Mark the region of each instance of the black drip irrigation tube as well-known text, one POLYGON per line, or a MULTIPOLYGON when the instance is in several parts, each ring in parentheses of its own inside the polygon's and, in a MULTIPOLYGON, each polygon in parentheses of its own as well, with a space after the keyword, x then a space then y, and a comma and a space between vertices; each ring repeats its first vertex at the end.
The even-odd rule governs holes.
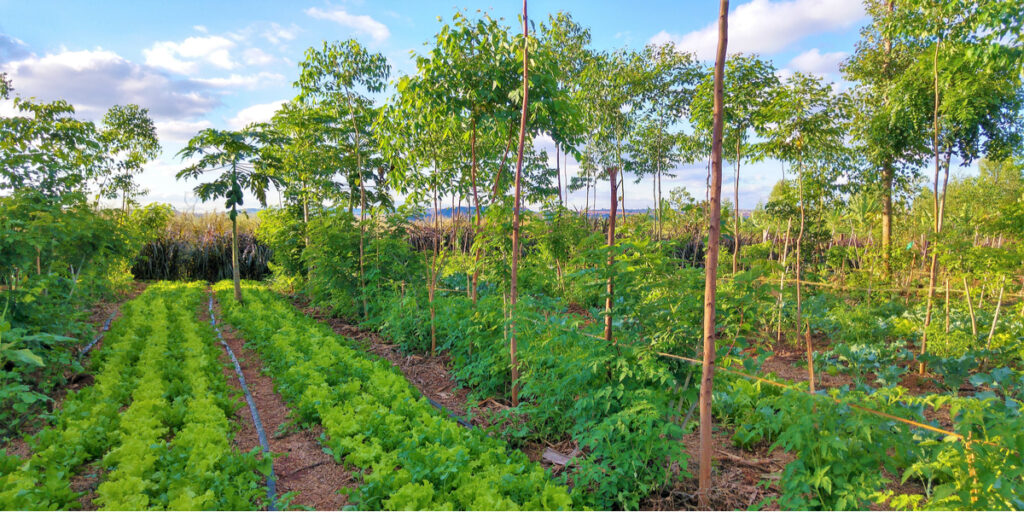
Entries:
MULTIPOLYGON (((239 363, 233 351, 225 341, 217 324, 213 309, 213 296, 210 295, 208 305, 211 325, 214 329, 219 340, 229 356, 233 364, 250 410, 261 447, 264 454, 269 457, 270 453, 269 443, 256 406, 247 384, 239 363)), ((276 511, 276 482, 271 459, 271 470, 267 477, 267 496, 269 501, 268 510, 276 511)))
POLYGON ((460 425, 466 428, 472 429, 475 426, 470 423, 462 418, 458 416, 453 412, 448 410, 441 404, 428 397, 426 397, 429 403, 433 406, 441 411, 446 413, 460 425))
POLYGON ((100 332, 90 343, 85 346, 78 356, 79 360, 89 353, 94 346, 103 338, 105 333, 109 330, 112 321, 117 313, 116 309, 104 323, 100 332))

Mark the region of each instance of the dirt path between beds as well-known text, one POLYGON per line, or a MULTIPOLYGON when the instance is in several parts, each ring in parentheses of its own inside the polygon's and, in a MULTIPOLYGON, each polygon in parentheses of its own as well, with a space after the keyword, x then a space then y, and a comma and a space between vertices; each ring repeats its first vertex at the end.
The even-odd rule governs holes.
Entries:
MULTIPOLYGON (((344 487, 351 487, 359 483, 358 476, 335 463, 332 457, 323 452, 318 440, 322 431, 320 427, 297 431, 289 427, 289 409, 279 394, 274 391, 272 378, 261 373, 262 364, 256 352, 243 346, 244 341, 230 325, 223 323, 219 304, 214 300, 214 313, 225 341, 237 357, 268 437, 271 452, 280 455, 274 462, 278 496, 291 492, 297 493, 292 502, 292 506, 305 506, 320 510, 339 510, 349 504, 348 497, 337 492, 344 487)), ((224 372, 229 383, 239 390, 238 399, 240 404, 235 419, 241 426, 234 441, 240 450, 248 451, 259 446, 258 435, 235 372, 226 352, 222 352, 222 359, 226 364, 224 372)), ((207 310, 203 308, 202 320, 209 322, 207 310)))

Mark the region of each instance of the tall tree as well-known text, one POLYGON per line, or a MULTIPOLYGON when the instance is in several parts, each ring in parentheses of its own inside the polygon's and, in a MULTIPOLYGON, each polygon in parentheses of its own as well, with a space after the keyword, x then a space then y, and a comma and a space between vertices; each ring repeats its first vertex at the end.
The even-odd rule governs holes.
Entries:
POLYGON ((891 256, 894 194, 917 180, 927 149, 927 130, 929 103, 928 80, 918 75, 908 75, 915 56, 921 49, 919 43, 912 38, 893 35, 885 28, 903 15, 904 6, 896 13, 896 0, 865 0, 865 7, 873 21, 861 30, 861 40, 857 43, 854 55, 843 64, 842 70, 847 79, 856 82, 853 98, 857 106, 853 111, 852 134, 867 164, 858 180, 862 184, 874 184, 880 191, 882 209, 881 244, 884 272, 887 277, 891 276, 891 256))
MULTIPOLYGON (((893 17, 884 27, 884 36, 895 38, 911 38, 922 51, 917 52, 905 80, 919 80, 923 76, 930 76, 932 93, 931 115, 934 170, 932 189, 933 241, 940 242, 943 228, 945 185, 948 180, 949 166, 954 155, 967 165, 983 153, 998 158, 1020 145, 1024 102, 1021 89, 1022 69, 1024 65, 1024 22, 1019 14, 1024 7, 1021 1, 966 3, 953 0, 909 0, 903 15, 893 17)), ((931 320, 938 269, 937 242, 930 245, 929 290, 920 353, 927 351, 927 333, 931 320)), ((923 373, 926 367, 921 363, 918 371, 923 373)))
POLYGON ((159 143, 155 126, 149 115, 148 110, 133 104, 127 105, 116 105, 110 108, 103 117, 99 140, 105 147, 108 158, 108 170, 101 184, 100 194, 110 199, 120 195, 122 199, 122 210, 126 212, 129 204, 137 196, 143 193, 135 182, 134 177, 142 172, 145 164, 159 155, 161 147, 159 143))
POLYGON ((374 146, 368 142, 370 128, 375 116, 372 100, 366 95, 379 92, 385 88, 390 72, 390 65, 382 54, 369 52, 353 38, 342 42, 324 43, 320 49, 312 48, 307 50, 304 61, 300 65, 301 70, 299 79, 296 84, 300 90, 299 98, 310 103, 324 102, 338 109, 339 117, 347 117, 351 129, 349 142, 355 161, 349 181, 350 194, 358 185, 360 208, 360 223, 359 262, 363 318, 368 314, 365 275, 365 238, 367 206, 365 180, 373 177, 373 172, 364 167, 364 163, 371 156, 366 153, 374 146))
POLYGON ((789 163, 797 169, 800 221, 794 256, 795 260, 797 303, 797 333, 804 332, 808 365, 810 389, 814 391, 813 355, 808 326, 805 331, 802 316, 802 266, 809 184, 812 198, 819 202, 823 201, 828 191, 850 167, 849 152, 844 143, 848 98, 834 93, 831 86, 810 75, 795 73, 786 82, 773 103, 766 150, 776 157, 789 163))
MULTIPOLYGON (((751 162, 761 160, 765 155, 760 146, 749 142, 750 135, 765 136, 765 128, 770 116, 770 105, 779 85, 773 65, 754 56, 733 55, 726 65, 724 89, 725 99, 725 112, 724 145, 730 149, 735 167, 734 185, 732 273, 737 273, 740 244, 739 182, 741 161, 745 158, 751 162)), ((710 132, 712 125, 710 110, 713 94, 711 82, 706 78, 698 88, 695 100, 694 119, 696 129, 705 133, 710 132)))

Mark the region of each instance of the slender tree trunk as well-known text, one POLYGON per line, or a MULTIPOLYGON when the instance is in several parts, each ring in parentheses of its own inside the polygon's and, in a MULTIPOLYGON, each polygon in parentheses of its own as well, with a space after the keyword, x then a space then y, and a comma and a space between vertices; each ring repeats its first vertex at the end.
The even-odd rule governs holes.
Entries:
POLYGON ((366 223, 366 198, 361 165, 361 155, 358 149, 358 142, 357 144, 357 168, 359 171, 360 213, 359 261, 360 283, 362 294, 362 316, 365 320, 368 315, 368 304, 365 277, 365 256, 364 252, 366 223))
POLYGON ((437 169, 435 163, 433 182, 433 199, 434 221, 433 251, 430 276, 430 282, 428 288, 428 296, 430 312, 431 346, 431 356, 436 355, 436 319, 435 300, 437 281, 437 263, 439 255, 439 251, 438 242, 441 235, 438 202, 437 169))
POLYGON ((805 228, 805 204, 803 188, 803 168, 802 163, 800 161, 798 178, 800 202, 800 223, 795 251, 795 265, 797 309, 796 313, 797 329, 798 337, 802 330, 805 340, 806 354, 808 365, 809 388, 810 392, 815 393, 815 383, 813 357, 813 350, 810 337, 809 329, 809 325, 804 329, 802 317, 802 245, 805 228))
POLYGON ((712 432, 712 392, 715 364, 717 270, 720 238, 722 171, 722 142, 724 98, 723 91, 723 78, 727 44, 729 0, 720 0, 719 37, 713 81, 714 90, 711 171, 709 193, 709 241, 705 269, 702 376, 700 390, 700 450, 698 503, 701 508, 708 509, 710 505, 709 492, 711 484, 711 468, 713 443, 712 432))
POLYGON ((949 275, 947 271, 945 279, 945 302, 944 300, 945 319, 944 332, 948 334, 950 329, 950 318, 949 314, 950 296, 949 279, 949 275))
POLYGON ((240 303, 242 302, 242 294, 240 284, 239 253, 238 248, 237 221, 237 209, 232 205, 232 214, 231 218, 232 224, 232 271, 235 297, 236 301, 240 303))
MULTIPOLYGON (((740 247, 740 236, 739 225, 740 219, 738 195, 740 171, 741 143, 737 135, 736 150, 735 175, 734 186, 734 224, 733 228, 734 244, 734 248, 732 258, 732 273, 735 274, 738 272, 738 259, 740 247)), ((742 126, 737 128, 741 130, 742 126)))
MULTIPOLYGON (((942 221, 939 200, 940 153, 939 144, 939 119, 940 97, 938 74, 938 59, 939 41, 935 46, 933 61, 933 84, 934 100, 933 123, 933 142, 935 171, 933 189, 933 200, 934 232, 937 237, 941 233, 942 221)), ((934 298, 937 267, 937 252, 934 247, 929 247, 932 253, 929 276, 929 285, 925 319, 921 342, 920 355, 926 354, 927 348, 928 329, 930 325, 934 298)), ((924 375, 926 366, 922 360, 919 364, 919 374, 924 375)))
POLYGON ((521 178, 525 141, 528 104, 528 67, 529 53, 527 44, 528 36, 527 0, 523 0, 523 31, 524 35, 523 60, 523 103, 520 122, 519 144, 514 185, 513 227, 512 236, 512 262, 510 292, 511 313, 510 330, 511 328, 510 345, 511 375, 512 385, 512 405, 518 405, 519 401, 518 393, 519 389, 519 371, 517 357, 517 336, 516 331, 518 288, 518 269, 520 246, 520 214, 521 192, 521 178))
MULTIPOLYGON (((472 189, 475 206, 476 220, 476 226, 474 236, 474 245, 477 242, 476 237, 480 236, 482 229, 482 221, 478 191, 477 180, 476 136, 476 118, 474 117, 472 121, 471 136, 471 171, 472 189)), ((477 303, 478 297, 479 263, 481 256, 482 248, 478 246, 475 252, 473 273, 471 281, 471 298, 474 305, 477 303)))
POLYGON ((662 182, 661 178, 662 176, 662 172, 659 167, 657 175, 657 206, 659 218, 658 227, 658 239, 662 240, 663 226, 662 195, 662 182))
POLYGON ((886 164, 882 169, 882 185, 883 189, 882 198, 882 238, 881 242, 882 246, 883 260, 885 274, 888 279, 892 275, 891 264, 891 244, 892 222, 892 195, 894 172, 891 164, 886 164))
POLYGON ((556 167, 557 181, 559 200, 559 206, 564 208, 564 203, 562 191, 562 185, 560 159, 560 153, 559 146, 556 142, 555 146, 556 152, 556 167))
POLYGON ((782 268, 781 272, 779 290, 778 313, 777 336, 777 343, 781 343, 782 339, 782 331, 784 296, 784 284, 786 273, 786 263, 788 252, 791 225, 793 219, 787 219, 787 227, 783 251, 781 255, 780 262, 782 268))
POLYGON ((610 210, 607 242, 608 250, 607 266, 608 272, 606 292, 604 328, 604 335, 607 342, 614 344, 612 326, 613 322, 612 313, 614 298, 614 287, 612 271, 614 264, 615 226, 618 199, 616 187, 617 179, 618 167, 610 167, 608 171, 611 190, 610 199, 610 210))
POLYGON ((589 225, 590 197, 590 181, 588 176, 586 183, 585 202, 584 216, 589 225))

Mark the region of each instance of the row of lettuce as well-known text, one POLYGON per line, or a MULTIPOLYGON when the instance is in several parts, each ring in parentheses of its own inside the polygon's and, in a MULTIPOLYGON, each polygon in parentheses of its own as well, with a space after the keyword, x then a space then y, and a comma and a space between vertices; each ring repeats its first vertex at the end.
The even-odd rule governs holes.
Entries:
POLYGON ((26 440, 33 453, 27 460, 0 452, 0 510, 78 509, 83 492, 73 491, 71 482, 88 474, 100 475, 92 504, 103 509, 120 510, 163 509, 259 509, 266 505, 265 475, 270 471, 270 459, 238 451, 231 442, 236 428, 231 420, 237 404, 223 374, 219 347, 215 344, 212 329, 196 317, 203 295, 203 285, 159 283, 151 285, 141 296, 123 306, 121 318, 114 323, 101 348, 91 356, 95 378, 94 385, 69 393, 47 427, 26 440))
MULTIPOLYGON (((950 301, 950 329, 928 333, 933 355, 926 361, 948 393, 914 397, 898 386, 901 376, 917 363, 909 349, 918 342, 925 304, 900 297, 864 273, 851 273, 844 285, 871 291, 840 294, 823 289, 804 290, 804 315, 814 335, 838 341, 834 349, 816 357, 827 373, 852 373, 856 384, 838 392, 842 401, 861 404, 933 425, 943 415, 972 443, 938 439, 922 430, 866 416, 845 405, 821 405, 797 392, 776 393, 723 375, 716 399, 718 417, 736 431, 735 443, 744 447, 771 446, 798 456, 779 485, 782 505, 800 508, 862 508, 883 500, 891 506, 1024 508, 1019 499, 1022 483, 1020 340, 1024 332, 1018 307, 1006 308, 996 323, 994 301, 975 310, 977 324, 995 323, 993 341, 967 331, 969 308, 950 301), (922 490, 886 496, 885 487, 908 479, 922 490), (976 396, 964 400, 955 396, 967 383, 976 384, 976 396), (871 351, 899 352, 902 358, 881 362, 871 351), (963 373, 948 375, 950 369, 970 366, 963 373), (992 501, 972 497, 980 491, 992 501)), ((604 508, 636 508, 647 497, 686 475, 688 458, 680 441, 696 395, 694 365, 657 357, 656 352, 695 355, 701 335, 703 270, 679 264, 675 243, 626 238, 616 246, 616 266, 606 269, 607 251, 599 237, 564 217, 525 228, 531 232, 520 271, 521 304, 516 312, 522 405, 509 410, 497 431, 515 445, 531 440, 574 439, 582 450, 564 476, 573 489, 574 503, 604 508), (612 310, 616 344, 600 342, 605 280, 614 274, 616 294, 612 310), (574 255, 559 259, 567 246, 574 255)), ((418 252, 407 242, 407 226, 399 221, 366 227, 364 264, 360 278, 358 223, 344 213, 325 214, 304 226, 285 210, 262 212, 258 233, 274 250, 274 286, 302 291, 318 306, 382 332, 409 353, 429 353, 433 325, 437 349, 451 357, 453 375, 477 398, 510 396, 511 380, 508 346, 507 259, 509 248, 493 233, 481 232, 476 246, 484 249, 481 260, 444 239, 438 265, 441 276, 434 302, 428 297, 432 251, 418 252), (482 273, 477 302, 468 297, 467 285, 475 268, 482 273)), ((788 283, 779 296, 779 264, 761 256, 747 270, 721 281, 719 301, 720 354, 755 372, 773 349, 764 334, 780 332, 783 340, 795 340, 795 288, 788 283)), ((488 229, 502 229, 501 211, 488 210, 488 229)))
POLYGON ((302 314, 274 292, 252 285, 244 286, 242 303, 235 302, 230 282, 222 282, 214 287, 225 321, 239 329, 249 346, 258 353, 268 373, 274 376, 275 387, 292 409, 295 421, 304 426, 323 424, 322 445, 339 462, 364 470, 361 484, 349 495, 355 506, 361 509, 415 510, 444 509, 567 509, 573 505, 565 487, 553 482, 543 469, 518 451, 508 451, 504 443, 476 430, 464 429, 431 406, 388 361, 371 357, 352 346, 353 342, 335 335, 330 328, 302 314))

